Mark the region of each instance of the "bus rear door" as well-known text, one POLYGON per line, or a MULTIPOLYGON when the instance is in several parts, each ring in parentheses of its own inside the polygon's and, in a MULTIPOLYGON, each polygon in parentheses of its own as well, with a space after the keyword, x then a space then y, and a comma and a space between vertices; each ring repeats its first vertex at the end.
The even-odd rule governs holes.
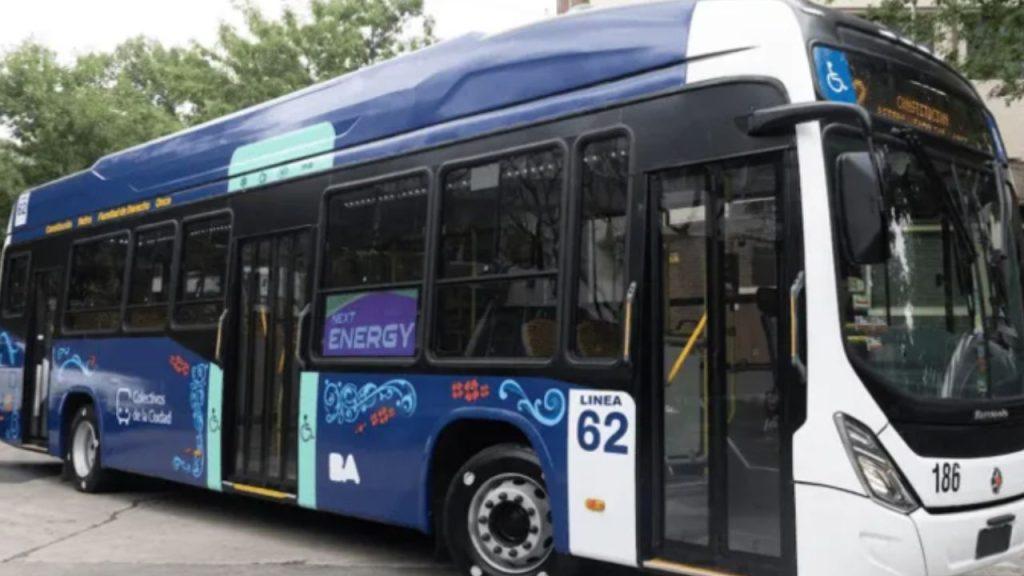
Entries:
POLYGON ((310 284, 309 279, 311 242, 309 229, 239 240, 239 256, 237 314, 233 374, 228 381, 233 383, 228 402, 233 400, 233 406, 224 409, 231 414, 230 448, 225 451, 225 468, 233 486, 243 492, 257 487, 261 493, 291 497, 297 491, 297 424, 300 365, 296 357, 300 320, 310 300, 310 284))
POLYGON ((26 356, 22 402, 23 426, 23 442, 28 445, 46 446, 47 436, 47 420, 52 344, 54 334, 63 275, 61 269, 46 269, 33 272, 29 289, 30 300, 28 304, 29 320, 26 344, 26 356))

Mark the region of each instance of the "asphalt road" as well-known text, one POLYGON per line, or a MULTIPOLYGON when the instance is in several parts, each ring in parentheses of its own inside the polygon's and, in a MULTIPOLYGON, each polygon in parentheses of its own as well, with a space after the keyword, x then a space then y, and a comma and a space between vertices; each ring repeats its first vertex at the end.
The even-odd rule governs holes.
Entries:
MULTIPOLYGON (((432 541, 416 532, 151 481, 131 481, 123 492, 101 495, 83 495, 59 479, 60 466, 55 460, 0 445, 0 576, 452 576, 451 568, 434 560, 432 541)), ((975 576, 1024 576, 1024 561, 1015 566, 1008 565, 975 576)), ((585 572, 604 575, 634 573, 595 566, 585 572)))
POLYGON ((296 509, 147 480, 129 482, 124 492, 100 495, 82 495, 60 480, 60 464, 51 459, 2 446, 0 455, 0 576, 222 576, 229 575, 278 576, 348 575, 355 576, 448 576, 452 570, 434 560, 431 540, 415 532, 296 509))

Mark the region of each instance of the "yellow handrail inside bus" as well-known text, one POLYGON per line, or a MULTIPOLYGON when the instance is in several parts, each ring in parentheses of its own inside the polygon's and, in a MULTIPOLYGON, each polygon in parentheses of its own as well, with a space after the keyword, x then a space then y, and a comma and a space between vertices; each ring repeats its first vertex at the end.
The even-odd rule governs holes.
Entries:
POLYGON ((685 363, 703 332, 706 328, 707 322, 707 313, 705 312, 702 316, 696 328, 678 357, 669 373, 667 382, 670 383, 675 380, 685 363))

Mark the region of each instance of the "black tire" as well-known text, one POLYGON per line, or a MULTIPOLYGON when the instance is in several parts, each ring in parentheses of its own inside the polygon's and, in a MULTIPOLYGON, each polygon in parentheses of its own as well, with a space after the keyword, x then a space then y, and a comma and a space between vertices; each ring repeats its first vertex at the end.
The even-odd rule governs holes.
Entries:
POLYGON ((445 499, 441 524, 443 537, 453 562, 461 574, 472 576, 566 576, 573 571, 571 562, 554 551, 554 531, 546 487, 538 459, 533 451, 523 446, 508 444, 485 449, 470 459, 458 472, 452 480, 445 499), (475 514, 479 519, 471 526, 470 514, 475 514), (487 546, 487 551, 482 551, 481 546, 487 546))
POLYGON ((96 417, 94 407, 90 404, 77 408, 65 443, 64 474, 74 485, 78 491, 86 493, 97 493, 109 490, 113 487, 113 481, 112 474, 103 468, 101 458, 101 451, 99 447, 100 437, 100 426, 96 417), (91 427, 95 442, 94 451, 90 464, 84 452, 88 437, 87 427, 91 427), (76 450, 76 442, 81 443, 76 450))

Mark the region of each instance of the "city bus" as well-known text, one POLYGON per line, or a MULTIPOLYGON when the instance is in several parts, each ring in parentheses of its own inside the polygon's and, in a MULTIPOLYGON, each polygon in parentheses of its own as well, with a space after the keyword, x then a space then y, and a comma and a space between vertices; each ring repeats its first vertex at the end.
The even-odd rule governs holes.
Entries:
POLYGON ((110 490, 120 472, 420 530, 466 575, 567 575, 584 559, 680 575, 946 575, 967 573, 1024 551, 1024 326, 1021 222, 999 130, 970 83, 926 50, 877 25, 810 4, 786 0, 674 0, 569 14, 498 34, 457 38, 99 160, 94 167, 19 195, 7 230, 0 287, 1 434, 7 443, 63 459, 66 479, 84 493, 110 490))

